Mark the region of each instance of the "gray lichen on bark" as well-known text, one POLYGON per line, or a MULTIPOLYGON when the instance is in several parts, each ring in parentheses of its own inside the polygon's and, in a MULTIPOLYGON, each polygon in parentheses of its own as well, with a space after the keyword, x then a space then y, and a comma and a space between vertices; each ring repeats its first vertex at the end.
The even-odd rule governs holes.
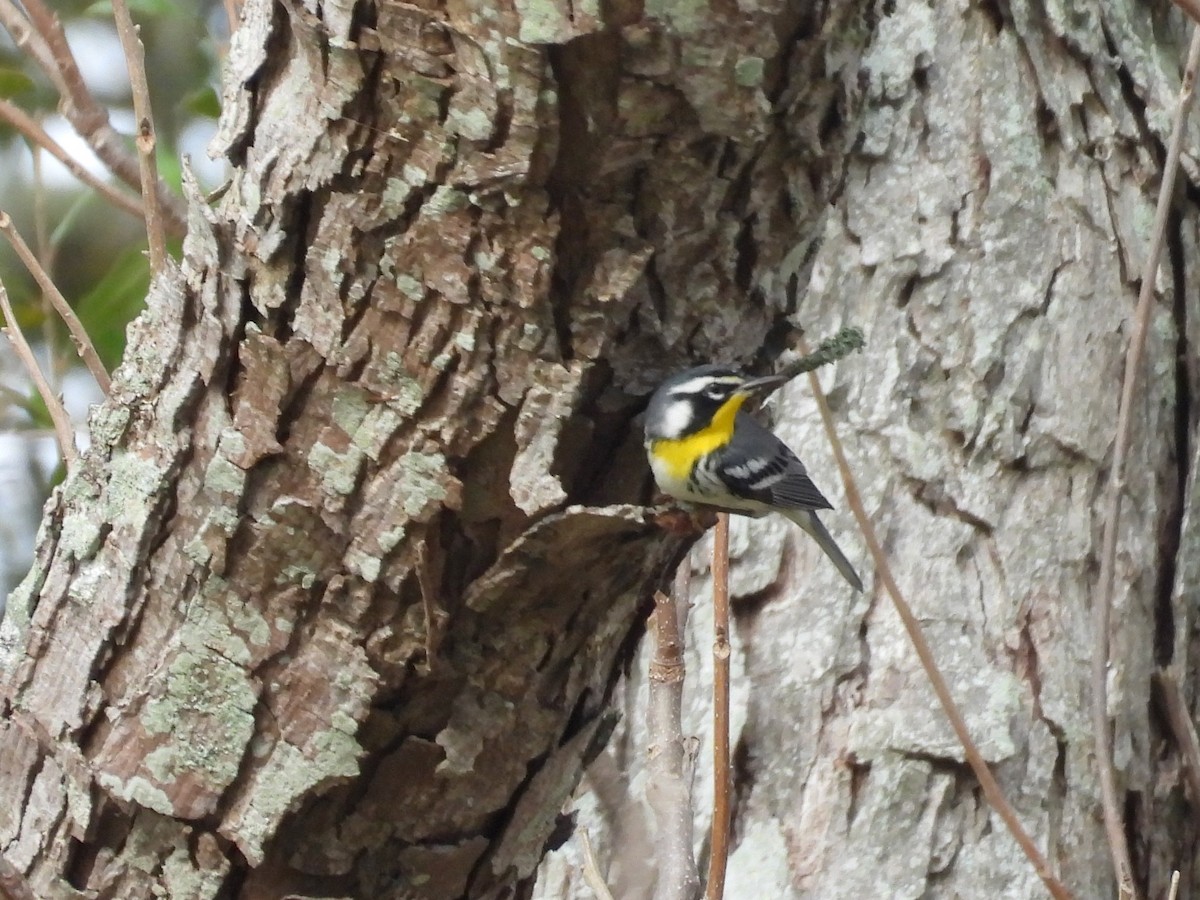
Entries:
MULTIPOLYGON (((635 400, 667 372, 702 358, 767 364, 797 326, 822 335, 849 318, 868 329, 870 353, 840 366, 831 391, 875 520, 991 759, 1028 825, 1083 896, 1109 891, 1086 724, 1086 607, 1099 530, 1093 511, 1108 453, 1122 334, 1150 213, 1153 152, 1175 84, 1178 16, 1132 8, 840 4, 559 4, 251 3, 233 40, 217 147, 236 167, 218 198, 193 197, 183 263, 156 282, 108 401, 92 418, 93 446, 48 507, 36 563, 5 624, 6 678, 0 841, 40 896, 273 894, 497 897, 529 879, 561 805, 609 729, 604 713, 643 601, 680 548, 635 506, 647 496, 635 400)), ((729 883, 770 896, 860 896, 888 882, 899 896, 1033 894, 1036 881, 976 795, 888 607, 873 594, 852 603, 812 546, 767 521, 744 544, 738 643, 739 833, 729 883)), ((1178 498, 1173 446, 1180 406, 1174 365, 1155 363, 1147 377, 1122 532, 1112 692, 1120 770, 1139 818, 1162 810, 1147 702, 1161 533, 1178 498)), ((835 498, 838 494, 802 391, 788 390, 778 407, 781 429, 835 498)), ((1156 314, 1150 356, 1170 359, 1178 325, 1168 304, 1156 314)), ((627 728, 600 763, 613 773, 636 752, 627 728)), ((1143 850, 1157 879, 1170 847, 1150 837, 1143 850)), ((1194 247, 1194 217, 1180 213, 1179 244, 1194 247)), ((857 560, 861 553, 840 514, 830 521, 857 560)))

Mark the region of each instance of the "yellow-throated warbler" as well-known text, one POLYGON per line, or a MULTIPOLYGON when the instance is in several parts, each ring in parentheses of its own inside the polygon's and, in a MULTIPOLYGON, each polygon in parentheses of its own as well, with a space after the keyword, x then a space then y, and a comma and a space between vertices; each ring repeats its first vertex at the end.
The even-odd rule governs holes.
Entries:
POLYGON ((863 582, 814 511, 833 508, 813 483, 800 459, 778 438, 740 409, 748 398, 781 385, 786 379, 774 376, 751 378, 725 367, 709 365, 694 368, 666 379, 652 395, 645 418, 645 446, 658 487, 673 498, 755 515, 779 511, 811 535, 849 583, 860 592, 863 582))

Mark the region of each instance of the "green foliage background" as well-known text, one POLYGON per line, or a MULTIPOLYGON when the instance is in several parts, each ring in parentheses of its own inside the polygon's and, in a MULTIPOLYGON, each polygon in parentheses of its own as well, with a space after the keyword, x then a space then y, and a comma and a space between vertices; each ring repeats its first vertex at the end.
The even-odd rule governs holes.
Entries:
MULTIPOLYGON (((8 166, 5 179, 0 179, 0 206, 10 213, 26 241, 52 261, 51 274, 89 332, 106 367, 113 369, 123 355, 126 325, 141 311, 149 280, 144 223, 111 206, 84 185, 42 190, 14 166, 8 166), (36 239, 35 205, 41 203, 45 240, 36 239)), ((229 36, 223 5, 216 2, 177 3, 172 0, 130 0, 131 11, 141 29, 159 147, 159 174, 178 191, 182 168, 178 146, 180 134, 199 119, 215 119, 218 109, 215 87, 229 36)), ((38 288, 6 243, 0 245, 0 275, 28 338, 35 343, 51 340, 59 367, 78 364, 64 328, 54 317, 47 318, 38 288)), ((0 96, 38 118, 55 116, 58 98, 45 75, 0 33, 0 96)), ((53 5, 71 36, 71 27, 85 21, 113 30, 111 3, 59 0, 53 5)), ((44 408, 30 386, 11 383, 7 386, 28 399, 26 403, 11 403, 0 418, 6 428, 43 427, 44 408)), ((0 122, 0 150, 11 160, 25 139, 6 123, 0 122)), ((112 111, 131 108, 128 89, 118 96, 97 95, 112 111)), ((125 67, 118 53, 110 64, 125 67)), ((171 249, 178 255, 178 242, 171 249)))

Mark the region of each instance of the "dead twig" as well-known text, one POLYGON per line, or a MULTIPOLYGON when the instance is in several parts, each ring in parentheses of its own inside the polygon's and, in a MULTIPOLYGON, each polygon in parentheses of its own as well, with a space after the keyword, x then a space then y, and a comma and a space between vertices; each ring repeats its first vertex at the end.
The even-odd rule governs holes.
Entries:
POLYGON ((680 592, 680 582, 685 581, 689 565, 686 558, 680 566, 676 581, 675 599, 656 591, 655 609, 650 618, 650 629, 655 641, 655 650, 649 669, 648 730, 649 734, 647 799, 655 818, 655 853, 658 875, 652 900, 695 900, 699 892, 699 877, 693 851, 693 812, 685 741, 682 731, 682 697, 685 672, 682 629, 678 608, 686 606, 688 594, 686 587, 680 592))
POLYGON ((1173 665, 1157 670, 1155 677, 1162 694, 1164 709, 1184 763, 1184 772, 1193 809, 1200 809, 1200 740, 1177 676, 1177 670, 1173 665))
POLYGON ((729 514, 721 511, 718 515, 714 536, 712 565, 714 636, 713 653, 714 661, 713 706, 713 756, 714 790, 710 856, 706 892, 706 900, 721 900, 723 896, 729 849, 731 776, 729 723, 730 665, 728 576, 729 562, 729 514))
POLYGON ((1137 894, 1112 759, 1110 725, 1107 704, 1107 687, 1109 652, 1109 626, 1113 599, 1115 554, 1127 456, 1131 438, 1132 411, 1137 381, 1141 369, 1155 285, 1181 153, 1184 128, 1190 107, 1197 69, 1200 64, 1200 26, 1194 26, 1159 191, 1152 235, 1141 275, 1141 285, 1126 357, 1107 496, 1098 590, 1092 612, 1092 721, 1106 834, 1122 898, 1136 898, 1137 894))
POLYGON ((1172 0, 1195 24, 1200 24, 1200 0, 1172 0))
POLYGON ((580 827, 579 832, 584 862, 583 869, 584 880, 594 892, 598 900, 614 900, 612 893, 608 888, 598 866, 587 830, 580 827))
POLYGON ((0 231, 7 239, 67 327, 77 352, 93 377, 106 395, 110 393, 111 381, 89 336, 71 307, 14 226, 11 217, 4 211, 0 209, 0 231))
POLYGON ((157 275, 163 272, 167 258, 164 225, 157 192, 159 181, 155 156, 156 138, 145 70, 144 49, 137 26, 133 23, 125 0, 112 0, 114 18, 127 65, 137 126, 135 142, 138 151, 141 191, 146 212, 145 218, 152 272, 157 275))
POLYGON ((64 461, 69 466, 77 459, 72 425, 64 407, 44 376, 28 343, 21 330, 14 314, 4 285, 0 281, 0 305, 6 325, 4 330, 12 343, 18 357, 28 372, 45 404, 54 426, 56 438, 64 461))
POLYGON ((426 673, 432 672, 436 665, 437 656, 445 630, 449 615, 439 602, 440 593, 439 588, 445 561, 436 529, 431 529, 427 534, 425 540, 417 546, 416 573, 421 595, 426 627, 425 644, 426 659, 424 668, 426 673))
MULTIPOLYGON (((58 17, 40 0, 23 0, 20 7, 11 0, 0 0, 0 23, 9 31, 18 47, 35 61, 54 85, 60 96, 60 111, 113 174, 132 187, 141 187, 139 160, 129 150, 123 138, 111 127, 106 108, 96 101, 84 82, 58 17)), ((160 181, 155 185, 155 193, 161 208, 165 225, 173 236, 182 237, 186 232, 186 210, 182 199, 172 194, 167 186, 160 181)))
POLYGON ((11 125, 29 141, 52 155, 79 180, 94 190, 104 199, 118 208, 140 219, 144 219, 144 212, 139 199, 124 193, 93 175, 56 142, 35 119, 7 100, 0 99, 0 118, 11 125))
POLYGON ((9 33, 16 47, 35 61, 61 92, 62 79, 50 48, 40 35, 32 26, 22 9, 12 0, 0 0, 0 23, 9 33))
POLYGON ((1180 878, 1180 873, 1177 869, 1172 872, 1171 882, 1169 891, 1168 900, 1176 900, 1178 893, 1180 878))
POLYGON ((224 0, 224 8, 229 27, 229 32, 231 37, 236 31, 240 22, 240 5, 234 0, 224 0))
POLYGON ((988 802, 1000 817, 1055 900, 1070 900, 1073 894, 1053 875, 1045 858, 1027 834, 992 774, 985 760, 972 739, 963 718, 937 665, 919 622, 901 593, 874 528, 866 512, 843 447, 837 436, 832 416, 816 375, 810 372, 809 379, 819 412, 842 478, 848 503, 871 553, 878 577, 884 584, 934 691, 962 747, 968 764, 978 780, 988 802))
POLYGON ((776 374, 789 380, 815 370, 820 367, 838 361, 853 352, 861 350, 865 345, 865 337, 861 329, 856 327, 843 327, 832 337, 825 340, 811 353, 806 352, 799 358, 786 363, 779 368, 776 374))

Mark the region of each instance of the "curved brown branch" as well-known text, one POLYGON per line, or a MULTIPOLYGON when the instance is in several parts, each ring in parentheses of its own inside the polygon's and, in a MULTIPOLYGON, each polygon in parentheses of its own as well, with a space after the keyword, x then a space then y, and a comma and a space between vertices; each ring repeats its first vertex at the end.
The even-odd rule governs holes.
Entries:
POLYGON ((140 219, 144 219, 144 212, 139 199, 125 194, 93 175, 54 140, 39 123, 20 108, 8 101, 0 98, 0 118, 7 122, 34 144, 51 154, 79 180, 94 190, 103 198, 118 208, 140 219))
POLYGON ((113 12, 118 34, 126 60, 137 126, 135 144, 137 148, 141 190, 146 212, 146 224, 151 270, 156 275, 163 271, 167 258, 163 220, 161 206, 156 188, 159 183, 155 155, 157 141, 154 126, 145 69, 144 48, 139 36, 139 29, 134 25, 125 0, 112 0, 113 12))
POLYGON ((988 802, 996 812, 1033 866, 1049 892, 1057 900, 1070 900, 1072 894, 1053 874, 1046 859, 1029 836, 994 778, 986 761, 971 737, 965 721, 936 662, 919 622, 901 592, 895 580, 885 553, 866 511, 842 444, 837 436, 832 416, 816 375, 809 372, 809 379, 820 415, 843 481, 848 504, 862 533, 874 561, 877 575, 886 588, 932 687, 963 749, 967 763, 978 780, 988 802))
POLYGON ((1137 896, 1112 759, 1110 726, 1107 705, 1107 686, 1109 651, 1109 623, 1113 598, 1114 564, 1127 454, 1131 438, 1131 411, 1143 357, 1155 285, 1182 146, 1183 133, 1190 106, 1197 69, 1200 64, 1200 25, 1193 30, 1158 197, 1153 233, 1141 277, 1141 286, 1126 358, 1104 520, 1100 578, 1092 613, 1092 720, 1106 832, 1122 898, 1137 896))
POLYGON ((584 879, 596 896, 597 900, 614 900, 613 896, 602 876, 590 840, 587 830, 580 828, 579 835, 582 847, 582 853, 584 861, 583 870, 584 879))
POLYGON ((0 210, 0 232, 6 237, 13 248, 67 327, 78 354, 106 396, 110 391, 111 381, 89 336, 71 307, 14 226, 11 218, 6 211, 0 210))
POLYGON ((693 810, 691 800, 691 775, 682 728, 682 698, 685 673, 683 628, 678 610, 687 608, 688 594, 686 583, 689 565, 686 558, 680 565, 676 580, 675 598, 656 591, 655 608, 650 620, 650 631, 654 640, 654 653, 649 669, 648 729, 649 733, 647 798, 656 822, 654 834, 655 858, 658 874, 653 900, 693 900, 699 894, 699 878, 693 852, 693 810))
POLYGON ((1200 809, 1200 740, 1181 686, 1177 668, 1173 666, 1159 669, 1155 674, 1155 680, 1161 692, 1161 698, 1168 723, 1176 740, 1193 809, 1200 809))
POLYGON ((61 401, 56 395, 38 365, 32 350, 25 338, 15 317, 4 285, 0 281, 0 308, 6 325, 5 330, 20 360, 29 374, 46 406, 54 426, 56 438, 64 461, 69 467, 75 460, 76 454, 73 432, 69 417, 61 401))
POLYGON ((711 832, 711 847, 706 894, 707 900, 719 900, 723 897, 729 849, 731 776, 729 720, 730 696, 730 667, 728 575, 729 569, 729 513, 720 512, 714 534, 712 566, 714 631, 713 742, 714 799, 711 832))
MULTIPOLYGON (((40 0, 24 0, 25 17, 21 15, 11 0, 0 0, 0 22, 10 31, 19 47, 30 54, 60 93, 60 111, 106 166, 121 180, 132 187, 141 188, 140 166, 135 154, 130 152, 124 138, 112 128, 106 109, 96 101, 84 81, 57 16, 40 0)), ((186 232, 186 209, 183 200, 172 193, 165 183, 158 181, 154 192, 162 209, 164 226, 173 236, 180 237, 186 232)))
POLYGON ((1200 0, 1172 0, 1194 23, 1200 24, 1200 0))

